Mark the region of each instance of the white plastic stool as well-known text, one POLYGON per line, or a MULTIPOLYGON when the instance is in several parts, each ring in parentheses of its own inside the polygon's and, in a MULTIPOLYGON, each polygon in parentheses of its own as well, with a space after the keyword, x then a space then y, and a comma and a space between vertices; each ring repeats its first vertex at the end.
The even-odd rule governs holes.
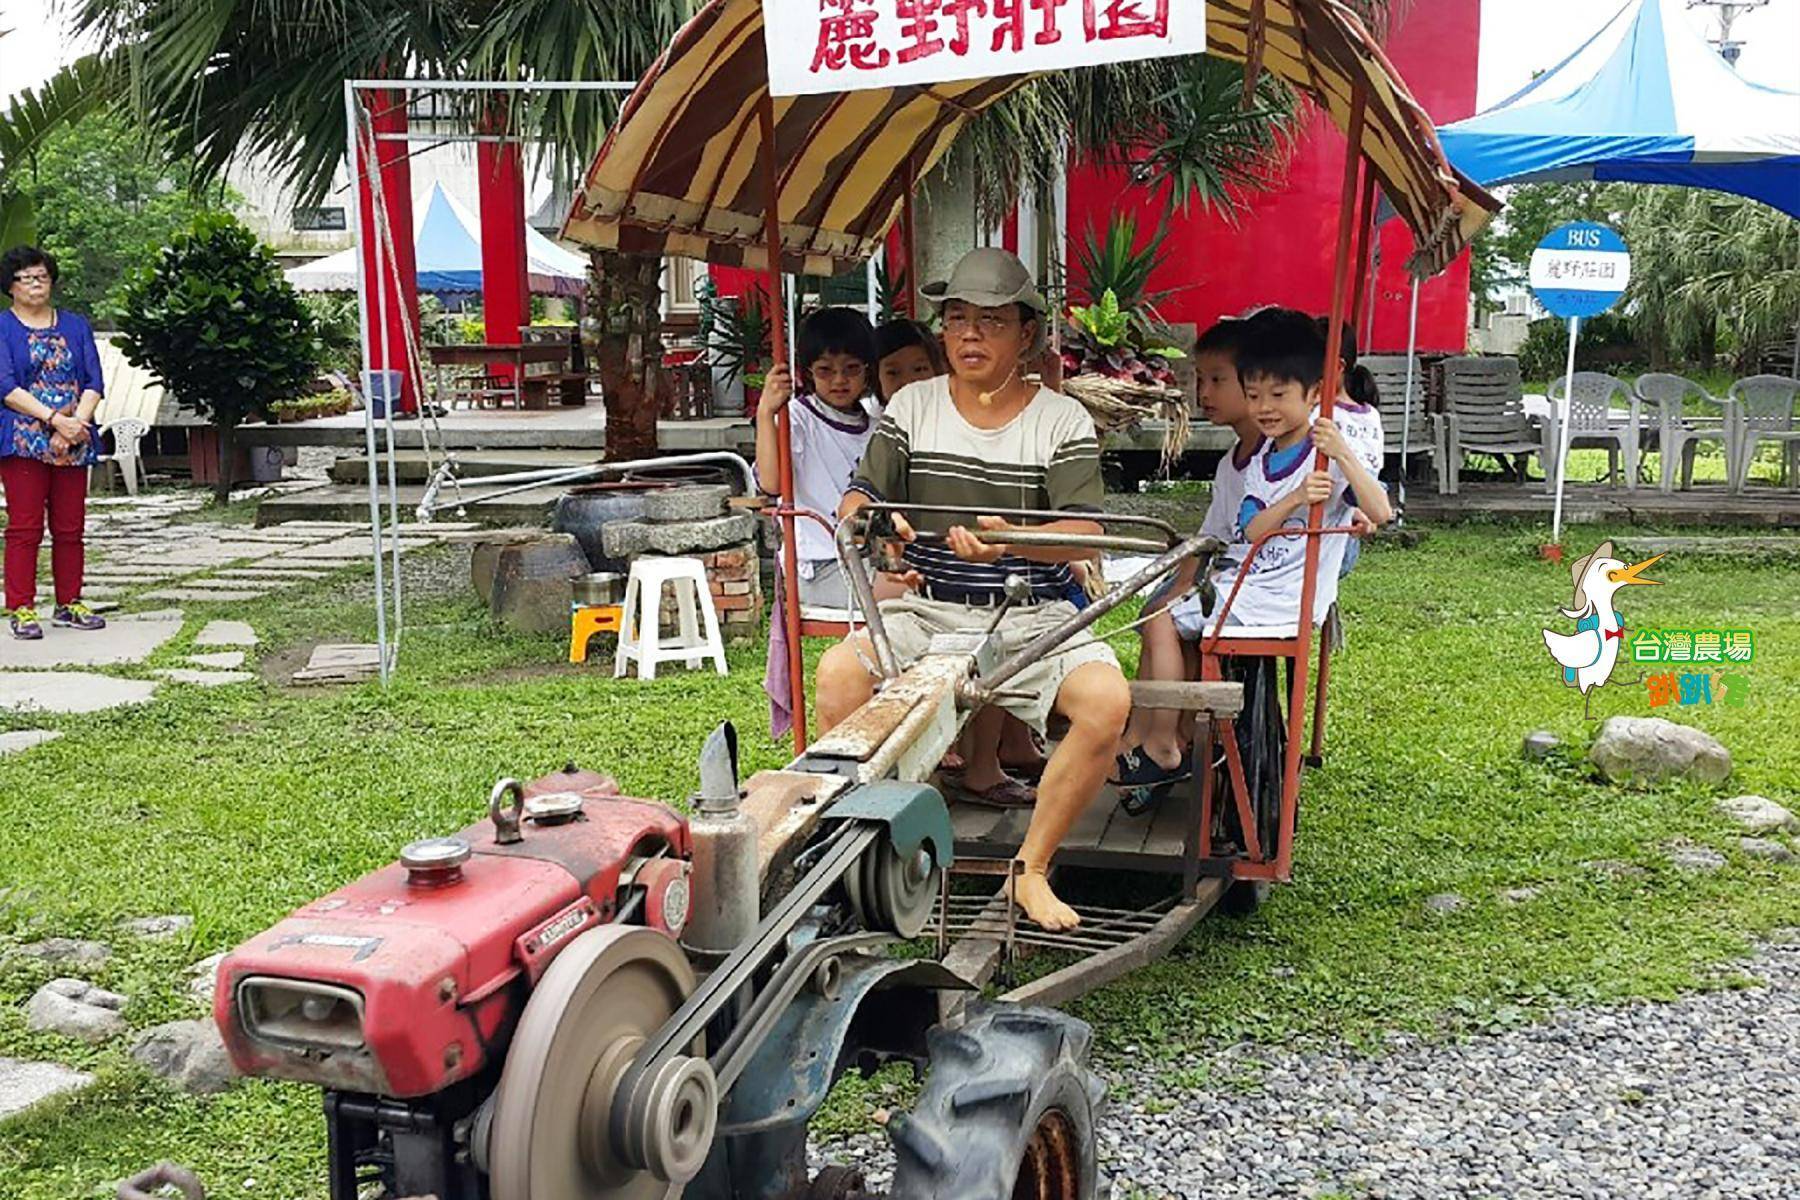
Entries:
POLYGON ((681 557, 644 557, 632 561, 623 603, 623 625, 618 638, 614 668, 616 677, 626 676, 630 662, 636 660, 641 679, 654 679, 658 663, 682 661, 691 669, 699 668, 707 657, 712 659, 720 676, 729 674, 719 626, 703 564, 697 559, 681 557), (666 644, 660 638, 660 615, 665 589, 672 589, 679 615, 679 638, 666 644), (703 615, 705 631, 702 637, 697 624, 703 615))

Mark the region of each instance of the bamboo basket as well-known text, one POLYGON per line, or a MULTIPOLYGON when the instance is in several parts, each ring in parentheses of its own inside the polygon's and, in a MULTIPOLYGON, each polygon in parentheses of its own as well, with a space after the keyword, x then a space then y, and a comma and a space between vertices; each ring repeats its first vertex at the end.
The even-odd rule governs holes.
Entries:
POLYGON ((1065 378, 1063 391, 1082 403, 1091 415, 1102 438, 1113 432, 1134 427, 1146 418, 1161 418, 1167 421, 1162 444, 1162 468, 1166 472, 1186 449, 1191 419, 1191 415, 1185 394, 1177 388, 1137 383, 1096 374, 1080 374, 1065 378))

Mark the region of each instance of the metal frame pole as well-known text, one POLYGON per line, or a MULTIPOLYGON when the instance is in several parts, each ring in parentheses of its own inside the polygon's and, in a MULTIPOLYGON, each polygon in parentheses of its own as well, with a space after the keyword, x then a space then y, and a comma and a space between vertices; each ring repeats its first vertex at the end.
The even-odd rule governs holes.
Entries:
POLYGON ((1421 280, 1415 275, 1412 279, 1409 319, 1405 380, 1402 396, 1403 413, 1399 479, 1398 483, 1399 505, 1403 513, 1406 501, 1406 480, 1408 468, 1408 453, 1410 429, 1410 419, 1412 412, 1411 393, 1415 380, 1419 296, 1421 280))
POLYGON ((374 579, 379 678, 385 686, 389 678, 386 603, 383 557, 378 533, 381 523, 376 438, 372 403, 374 384, 366 260, 361 250, 362 228, 362 181, 369 165, 362 152, 359 136, 357 83, 347 80, 344 87, 347 156, 351 178, 350 194, 351 222, 357 241, 357 281, 359 336, 365 404, 365 425, 372 556, 374 579))
MULTIPOLYGON (((786 626, 790 693, 794 700, 793 723, 795 752, 803 752, 808 744, 805 678, 801 639, 801 615, 798 591, 798 571, 790 410, 784 407, 777 419, 779 452, 779 488, 783 512, 779 518, 782 533, 783 615, 786 626)), ((768 257, 768 298, 772 308, 783 303, 779 200, 780 191, 775 149, 774 101, 766 91, 757 104, 761 140, 760 155, 765 188, 765 241, 768 257)), ((779 310, 771 313, 771 350, 774 363, 783 363, 790 357, 784 314, 779 310)))
MULTIPOLYGON (((1342 377, 1341 360, 1343 323, 1353 304, 1352 235, 1357 225, 1367 219, 1359 212, 1359 174, 1363 166, 1362 138, 1366 119, 1367 94, 1360 85, 1353 90, 1337 236, 1332 297, 1320 397, 1320 418, 1330 419, 1342 377)), ((1284 879, 1289 871, 1296 823, 1299 779, 1304 749, 1303 738, 1314 639, 1313 620, 1314 596, 1321 554, 1320 533, 1305 538, 1304 570, 1297 629, 1298 652, 1294 660, 1289 693, 1288 735, 1276 859, 1277 871, 1284 879)), ((1307 525, 1315 530, 1323 526, 1324 504, 1315 502, 1308 510, 1307 525)), ((1327 470, 1327 459, 1321 451, 1314 457, 1314 470, 1327 470)))
MULTIPOLYGON (((1569 322, 1569 345, 1563 402, 1557 417, 1560 422, 1556 468, 1556 482, 1553 515, 1552 543, 1560 546, 1569 445, 1572 439, 1572 394, 1576 347, 1580 323, 1580 317, 1570 317, 1569 322)), ((1553 414, 1559 411, 1553 407, 1553 414)))

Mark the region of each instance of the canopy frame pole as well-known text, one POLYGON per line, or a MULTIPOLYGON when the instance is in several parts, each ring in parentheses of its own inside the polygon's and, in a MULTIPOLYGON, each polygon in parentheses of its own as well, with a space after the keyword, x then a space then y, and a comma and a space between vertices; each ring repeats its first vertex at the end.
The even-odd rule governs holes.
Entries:
MULTIPOLYGON (((1376 175, 1371 168, 1363 173, 1361 198, 1356 229, 1357 243, 1354 275, 1355 293, 1346 317, 1351 325, 1353 337, 1363 324, 1365 312, 1371 304, 1374 287, 1371 247, 1374 233, 1375 215, 1376 175)), ((1347 152, 1360 156, 1360 148, 1353 145, 1347 152)), ((1365 341, 1358 347, 1360 353, 1366 353, 1369 348, 1365 341)))
MULTIPOLYGON (((365 257, 360 253, 356 256, 361 380, 364 391, 364 419, 368 474, 368 494, 379 680, 385 687, 390 675, 379 481, 380 466, 373 414, 374 350, 368 300, 369 282, 365 257)), ((361 239, 361 174, 375 165, 367 161, 360 139, 357 86, 352 80, 344 83, 346 142, 352 178, 349 187, 350 225, 361 239)), ((376 254, 382 253, 377 243, 376 254)))
POLYGON ((917 320, 917 298, 918 274, 916 231, 915 192, 918 184, 915 157, 909 153, 906 159, 904 173, 904 189, 901 211, 901 247, 904 260, 902 268, 906 284, 902 292, 902 303, 907 318, 917 320))
MULTIPOLYGON (((1367 95, 1360 85, 1353 90, 1335 251, 1333 291, 1320 392, 1320 419, 1331 419, 1343 374, 1341 360, 1344 320, 1352 309, 1356 284, 1352 264, 1352 234, 1365 221, 1358 186, 1364 164, 1362 142, 1366 119, 1367 95)), ((1305 726, 1314 634, 1313 612, 1323 533, 1313 533, 1305 538, 1304 567, 1296 636, 1298 644, 1290 682, 1287 744, 1276 865, 1278 877, 1285 878, 1291 869, 1305 726)), ((1306 522, 1311 530, 1323 529, 1324 503, 1311 504, 1306 522)), ((1314 457, 1314 470, 1327 470, 1327 458, 1321 450, 1314 457)))
MULTIPOLYGON (((782 613, 787 635, 787 653, 795 753, 803 753, 808 744, 807 693, 801 640, 802 630, 796 538, 795 499, 791 437, 791 407, 784 407, 777 417, 780 506, 779 517, 782 539, 782 613)), ((765 233, 769 305, 782 307, 770 315, 772 362, 777 365, 787 362, 789 353, 782 273, 779 201, 780 187, 775 148, 774 98, 765 91, 758 104, 761 164, 765 187, 765 233)))
POLYGON ((1410 428, 1410 418, 1412 413, 1411 394, 1415 382, 1419 295, 1421 282, 1419 276, 1413 275, 1411 283, 1411 290, 1405 380, 1402 396, 1403 415, 1398 484, 1398 506, 1403 515, 1406 503, 1406 490, 1410 428))

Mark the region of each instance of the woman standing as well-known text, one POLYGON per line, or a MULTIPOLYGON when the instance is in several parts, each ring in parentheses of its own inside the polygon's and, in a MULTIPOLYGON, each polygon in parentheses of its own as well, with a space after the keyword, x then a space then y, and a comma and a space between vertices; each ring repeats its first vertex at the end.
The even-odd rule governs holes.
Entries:
POLYGON ((84 554, 85 498, 88 469, 99 456, 99 436, 91 420, 102 398, 102 382, 95 337, 84 318, 54 309, 51 299, 58 272, 53 257, 33 246, 17 246, 0 255, 0 290, 11 296, 12 308, 0 315, 0 479, 9 513, 5 537, 5 602, 14 638, 33 640, 44 636, 35 606, 37 561, 48 513, 56 603, 51 620, 56 626, 95 631, 106 624, 81 601, 84 554))

